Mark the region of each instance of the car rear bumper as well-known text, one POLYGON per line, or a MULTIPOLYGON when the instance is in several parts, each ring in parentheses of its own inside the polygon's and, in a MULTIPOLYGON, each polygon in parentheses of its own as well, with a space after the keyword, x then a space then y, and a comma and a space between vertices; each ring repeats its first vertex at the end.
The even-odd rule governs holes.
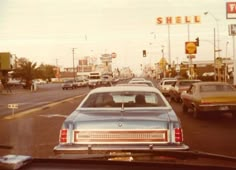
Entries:
POLYGON ((187 150, 190 148, 187 145, 183 144, 177 144, 161 145, 141 144, 139 145, 58 145, 55 147, 54 148, 54 153, 57 154, 67 154, 80 153, 82 154, 104 153, 116 151, 150 151, 155 150, 153 151, 160 150, 170 150, 174 151, 187 150))
POLYGON ((206 105, 199 105, 199 111, 206 112, 211 112, 215 111, 220 112, 236 112, 236 104, 217 104, 219 105, 215 104, 210 104, 206 105))

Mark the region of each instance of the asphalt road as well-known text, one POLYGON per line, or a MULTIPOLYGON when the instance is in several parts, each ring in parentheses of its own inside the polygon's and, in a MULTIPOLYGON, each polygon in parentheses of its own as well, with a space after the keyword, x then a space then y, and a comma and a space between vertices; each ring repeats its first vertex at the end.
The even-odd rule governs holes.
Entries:
MULTIPOLYGON (((26 115, 20 115, 16 117, 0 118, 0 144, 5 145, 12 146, 14 149, 0 149, 0 155, 11 154, 19 154, 30 155, 34 157, 54 157, 53 148, 58 142, 59 130, 64 120, 78 105, 83 97, 83 96, 65 101, 54 106, 49 106, 37 111, 32 112, 26 115)), ((185 143, 189 146, 191 150, 194 150, 218 154, 222 154, 236 157, 236 125, 235 120, 232 119, 230 114, 226 114, 219 117, 214 117, 210 116, 199 120, 194 119, 191 114, 183 114, 181 110, 181 105, 173 102, 171 104, 182 122, 185 143)))
POLYGON ((228 155, 236 157, 236 120, 232 118, 231 113, 220 115, 207 115, 201 119, 194 119, 191 113, 185 115, 182 111, 182 108, 180 103, 171 102, 171 104, 181 121, 183 129, 185 143, 189 145, 192 150, 198 150, 212 153, 228 155))
POLYGON ((16 104, 18 105, 18 109, 14 109, 14 113, 20 112, 24 110, 28 110, 28 109, 37 107, 41 106, 45 106, 48 104, 66 99, 67 98, 73 97, 78 95, 85 94, 89 91, 89 87, 83 87, 71 90, 62 90, 61 86, 62 85, 58 83, 52 84, 54 83, 50 84, 46 84, 38 85, 38 87, 37 91, 26 90, 21 88, 12 88, 12 93, 8 93, 4 92, 3 94, 0 94, 0 117, 3 116, 8 115, 13 113, 13 110, 8 108, 8 104, 16 104))

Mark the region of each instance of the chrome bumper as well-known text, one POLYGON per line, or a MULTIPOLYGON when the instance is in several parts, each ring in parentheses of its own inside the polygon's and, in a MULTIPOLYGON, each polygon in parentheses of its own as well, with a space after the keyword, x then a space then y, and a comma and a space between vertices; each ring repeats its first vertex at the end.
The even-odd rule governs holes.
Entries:
POLYGON ((58 145, 55 147, 54 148, 54 153, 57 154, 65 154, 82 153, 86 154, 99 153, 104 153, 116 151, 131 151, 129 152, 136 151, 147 151, 170 150, 174 151, 174 150, 178 151, 182 150, 189 150, 189 148, 187 145, 183 144, 179 144, 159 145, 154 144, 156 145, 148 144, 150 145, 145 144, 135 145, 78 145, 74 144, 72 145, 58 145))

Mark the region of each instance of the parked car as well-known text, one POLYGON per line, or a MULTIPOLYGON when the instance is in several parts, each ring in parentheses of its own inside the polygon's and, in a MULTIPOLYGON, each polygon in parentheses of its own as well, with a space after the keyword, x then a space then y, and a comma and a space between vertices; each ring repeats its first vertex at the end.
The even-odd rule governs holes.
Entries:
POLYGON ((181 93, 188 90, 191 84, 196 82, 200 82, 202 80, 196 80, 198 79, 193 80, 185 79, 178 79, 177 81, 172 84, 169 90, 170 99, 171 101, 173 100, 177 102, 181 102, 181 96, 180 98, 181 93))
POLYGON ((10 79, 7 83, 9 86, 14 87, 23 87, 25 84, 26 83, 21 80, 15 79, 10 79))
POLYGON ((173 84, 178 80, 176 79, 173 78, 169 79, 164 79, 159 82, 157 86, 157 87, 162 93, 164 95, 168 96, 169 94, 169 90, 172 85, 173 84))
POLYGON ((47 82, 45 80, 41 79, 35 79, 34 78, 33 83, 40 84, 46 84, 47 82))
POLYGON ((228 83, 224 82, 200 82, 196 83, 193 83, 187 91, 181 94, 181 98, 183 102, 182 107, 184 113, 188 112, 190 108, 192 111, 193 109, 193 116, 194 118, 198 118, 205 115, 203 114, 205 113, 209 113, 216 114, 228 112, 231 112, 233 117, 236 117, 236 90, 233 86, 228 83))
POLYGON ((180 121, 171 106, 159 90, 153 87, 133 86, 114 86, 110 87, 102 87, 91 90, 74 112, 69 115, 64 122, 61 128, 59 138, 59 144, 53 148, 56 154, 82 153, 98 153, 117 151, 130 151, 171 150, 187 150, 188 146, 183 143, 183 133, 180 121))
POLYGON ((65 81, 62 85, 62 89, 65 90, 70 89, 74 89, 78 86, 74 83, 76 82, 72 80, 69 80, 65 81))

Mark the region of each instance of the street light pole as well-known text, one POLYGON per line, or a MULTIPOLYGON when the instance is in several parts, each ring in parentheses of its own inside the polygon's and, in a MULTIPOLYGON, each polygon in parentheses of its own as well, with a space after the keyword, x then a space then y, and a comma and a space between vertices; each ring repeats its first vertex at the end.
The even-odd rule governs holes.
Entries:
POLYGON ((215 44, 216 40, 215 36, 216 38, 215 33, 215 27, 213 33, 214 31, 214 62, 213 63, 214 67, 213 65, 214 71, 214 79, 216 82, 216 42, 215 44))
POLYGON ((228 47, 229 41, 226 42, 226 47, 225 56, 227 59, 228 55, 228 47))
POLYGON ((77 48, 72 48, 72 52, 73 60, 73 76, 75 82, 75 73, 74 60, 74 50, 77 48))
MULTIPOLYGON (((216 80, 216 60, 215 62, 216 58, 216 52, 218 52, 218 57, 220 57, 220 50, 221 52, 220 47, 220 45, 219 41, 220 43, 219 36, 219 26, 218 21, 219 21, 212 13, 208 12, 204 12, 204 15, 206 15, 210 14, 212 16, 216 23, 217 33, 217 48, 218 48, 216 51, 216 42, 215 44, 216 40, 216 36, 215 29, 214 27, 214 80, 216 80)), ((218 74, 219 74, 219 70, 218 69, 218 74)), ((218 81, 219 79, 219 75, 218 76, 218 81)))
POLYGON ((220 44, 219 29, 219 22, 218 24, 219 19, 216 18, 212 13, 207 11, 208 12, 204 12, 204 15, 209 15, 207 14, 211 15, 214 20, 215 20, 216 24, 216 27, 217 31, 216 29, 217 33, 217 46, 218 50, 217 48, 218 52, 218 57, 220 57, 220 50, 221 52, 220 48, 220 44))

